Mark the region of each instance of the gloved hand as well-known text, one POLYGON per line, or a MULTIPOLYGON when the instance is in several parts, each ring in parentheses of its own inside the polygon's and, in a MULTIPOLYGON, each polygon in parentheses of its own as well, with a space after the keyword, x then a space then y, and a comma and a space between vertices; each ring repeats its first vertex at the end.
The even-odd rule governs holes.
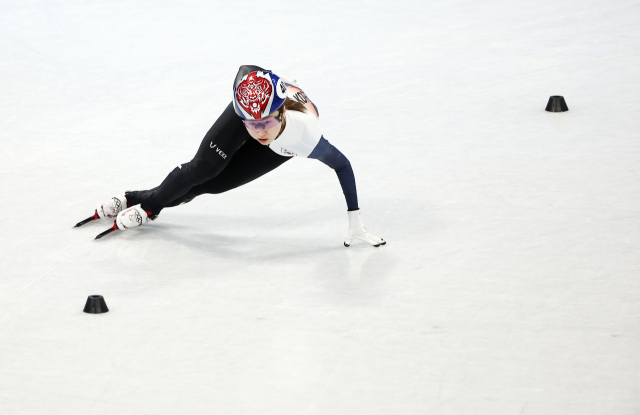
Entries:
POLYGON ((356 210, 352 211, 348 211, 349 223, 348 237, 344 242, 345 247, 349 247, 354 239, 359 239, 375 247, 379 247, 380 245, 384 245, 387 243, 383 239, 369 233, 360 220, 360 210, 356 210))

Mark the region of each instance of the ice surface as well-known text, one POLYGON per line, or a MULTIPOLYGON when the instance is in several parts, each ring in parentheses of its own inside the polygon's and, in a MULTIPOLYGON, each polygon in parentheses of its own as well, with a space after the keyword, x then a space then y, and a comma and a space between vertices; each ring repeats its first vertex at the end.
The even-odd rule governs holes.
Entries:
POLYGON ((0 414, 427 414, 431 415, 640 414, 640 4, 636 1, 459 1, 323 2, 25 1, 0 1, 0 179, 4 203, 0 203, 0 414), (364 224, 390 242, 379 250, 358 244, 342 247, 347 228, 345 203, 335 174, 317 161, 296 159, 255 182, 224 195, 200 197, 187 205, 165 210, 157 221, 138 230, 91 240, 109 224, 94 223, 73 230, 103 199, 124 190, 156 186, 175 165, 190 160, 207 130, 231 98, 231 83, 240 64, 257 64, 297 79, 319 108, 325 137, 350 158, 356 174, 364 224), (111 312, 92 316, 82 312, 87 295, 103 294, 111 312), (550 95, 564 95, 571 111, 562 114, 543 111, 550 95))

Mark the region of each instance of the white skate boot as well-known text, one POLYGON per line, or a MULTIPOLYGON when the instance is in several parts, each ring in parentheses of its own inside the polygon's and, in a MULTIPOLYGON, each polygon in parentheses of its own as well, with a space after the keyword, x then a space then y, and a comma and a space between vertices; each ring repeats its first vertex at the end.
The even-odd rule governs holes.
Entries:
POLYGON ((96 210, 100 218, 115 219, 120 212, 128 207, 126 195, 123 192, 123 194, 115 196, 111 198, 106 202, 101 204, 96 210))
POLYGON ((115 222, 115 224, 119 230, 123 230, 139 226, 150 221, 149 215, 150 214, 140 207, 142 205, 138 205, 131 207, 124 210, 117 215, 115 222))
POLYGON ((157 216, 146 211, 138 204, 122 211, 117 215, 112 227, 97 235, 95 239, 99 239, 117 230, 124 230, 134 228, 157 218, 157 216))
POLYGON ((75 227, 79 227, 84 225, 92 221, 104 218, 111 219, 115 219, 118 214, 124 209, 128 207, 126 195, 122 194, 111 198, 107 201, 98 206, 95 211, 94 215, 76 224, 75 227))

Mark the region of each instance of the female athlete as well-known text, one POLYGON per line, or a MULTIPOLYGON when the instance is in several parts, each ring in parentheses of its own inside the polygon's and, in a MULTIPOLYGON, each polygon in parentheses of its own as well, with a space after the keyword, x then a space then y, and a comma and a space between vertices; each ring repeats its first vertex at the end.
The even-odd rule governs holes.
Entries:
POLYGON ((205 136, 194 158, 174 169, 158 187, 144 191, 128 191, 112 198, 98 207, 92 217, 80 222, 77 226, 99 218, 114 219, 113 227, 97 236, 99 238, 111 232, 136 227, 156 218, 163 208, 176 206, 190 201, 202 194, 218 194, 246 184, 273 170, 295 156, 319 160, 335 170, 345 196, 348 209, 349 228, 345 246, 349 246, 356 238, 376 247, 387 244, 384 240, 368 232, 361 222, 353 170, 347 158, 324 138, 319 128, 318 110, 296 83, 257 66, 241 66, 235 80, 233 101, 224 111, 205 136))

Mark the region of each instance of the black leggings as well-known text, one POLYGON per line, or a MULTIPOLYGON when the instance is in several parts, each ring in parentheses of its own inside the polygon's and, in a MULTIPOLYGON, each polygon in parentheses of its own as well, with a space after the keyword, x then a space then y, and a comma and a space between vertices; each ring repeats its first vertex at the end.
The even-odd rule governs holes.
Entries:
POLYGON ((143 209, 157 215, 163 208, 176 206, 190 201, 194 198, 204 193, 215 194, 222 193, 250 182, 271 171, 290 159, 275 153, 267 146, 261 144, 252 138, 230 104, 205 136, 194 158, 189 162, 174 169, 158 187, 145 191, 136 191, 127 193, 128 202, 130 206, 140 203, 143 209))

